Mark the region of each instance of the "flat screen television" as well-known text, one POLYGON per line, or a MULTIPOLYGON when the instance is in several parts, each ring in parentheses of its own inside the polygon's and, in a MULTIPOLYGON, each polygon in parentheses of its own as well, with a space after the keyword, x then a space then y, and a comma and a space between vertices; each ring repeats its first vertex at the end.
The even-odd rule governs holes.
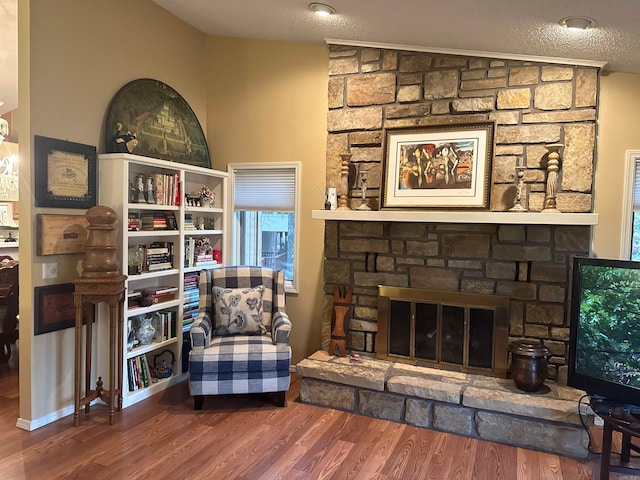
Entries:
POLYGON ((568 385, 585 391, 591 396, 598 396, 621 404, 640 405, 640 262, 620 260, 576 257, 573 264, 572 289, 570 317, 570 331, 568 385))

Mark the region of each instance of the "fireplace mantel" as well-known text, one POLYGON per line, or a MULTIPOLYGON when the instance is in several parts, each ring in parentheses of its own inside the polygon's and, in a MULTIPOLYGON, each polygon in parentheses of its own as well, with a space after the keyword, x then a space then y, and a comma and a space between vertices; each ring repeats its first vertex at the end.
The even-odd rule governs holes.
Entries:
POLYGON ((406 222, 441 223, 509 224, 532 225, 598 225, 598 213, 552 213, 530 212, 500 212, 478 211, 434 210, 388 210, 370 211, 348 210, 312 210, 312 219, 344 221, 406 222))

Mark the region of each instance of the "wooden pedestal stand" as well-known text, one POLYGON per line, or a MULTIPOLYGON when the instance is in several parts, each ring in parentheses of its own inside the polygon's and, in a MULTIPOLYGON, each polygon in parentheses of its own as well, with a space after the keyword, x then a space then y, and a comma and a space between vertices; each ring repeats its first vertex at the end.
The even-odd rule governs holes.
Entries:
POLYGON ((114 418, 114 410, 122 410, 122 394, 121 390, 123 382, 122 374, 123 356, 123 312, 125 285, 126 276, 122 275, 115 278, 80 278, 75 281, 74 301, 75 311, 75 395, 74 427, 79 425, 79 416, 81 407, 85 406, 85 413, 89 413, 90 403, 95 399, 99 398, 109 405, 109 425, 113 424, 114 418), (81 398, 82 346, 82 321, 83 303, 89 303, 97 305, 103 302, 109 306, 109 391, 103 388, 102 376, 98 378, 95 390, 90 389, 92 356, 92 321, 86 322, 85 371, 84 397, 81 398))
POLYGON ((332 329, 328 353, 333 356, 337 347, 339 356, 347 356, 346 346, 347 334, 350 318, 352 291, 351 287, 346 287, 342 290, 335 286, 334 293, 334 308, 335 320, 332 324, 332 329))
POLYGON ((122 407, 123 325, 126 276, 119 273, 115 235, 116 231, 115 224, 117 217, 114 210, 109 207, 98 205, 88 210, 85 215, 89 223, 89 234, 86 242, 82 276, 75 281, 74 301, 75 311, 75 353, 74 426, 78 426, 80 409, 83 405, 88 414, 91 401, 99 398, 109 405, 109 424, 113 425, 115 408, 120 411, 122 407), (95 390, 90 390, 92 354, 92 319, 86 323, 85 369, 84 397, 81 398, 82 349, 82 312, 84 303, 99 304, 103 302, 109 306, 109 391, 103 388, 102 376, 98 378, 95 390))

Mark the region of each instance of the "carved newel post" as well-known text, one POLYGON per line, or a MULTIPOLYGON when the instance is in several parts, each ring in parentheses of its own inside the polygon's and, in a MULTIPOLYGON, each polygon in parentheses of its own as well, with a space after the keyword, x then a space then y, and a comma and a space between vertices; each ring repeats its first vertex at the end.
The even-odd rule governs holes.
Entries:
POLYGON ((558 185, 558 178, 560 167, 560 156, 558 152, 564 145, 559 143, 555 144, 551 144, 544 146, 548 150, 547 171, 546 193, 542 212, 547 213, 561 213, 556 207, 556 196, 558 185))
POLYGON ((88 229, 89 233, 85 246, 85 257, 82 264, 83 270, 81 277, 74 281, 75 331, 75 353, 74 426, 79 426, 80 407, 84 406, 85 412, 89 412, 91 402, 99 398, 109 406, 109 424, 113 424, 115 410, 121 411, 122 405, 123 329, 125 285, 126 276, 120 274, 117 252, 116 226, 117 216, 114 210, 106 206, 99 205, 88 210, 85 215, 89 224, 88 229), (94 304, 106 303, 109 308, 109 380, 108 389, 104 386, 101 375, 97 380, 95 389, 90 389, 92 365, 93 320, 88 318, 83 323, 84 303, 94 304), (84 358, 84 390, 82 386, 83 360, 84 358), (83 342, 83 327, 85 332, 83 342))
POLYGON ((89 209, 86 213, 86 218, 89 223, 88 229, 89 233, 85 248, 85 257, 82 264, 83 268, 82 277, 89 278, 93 278, 116 277, 120 275, 119 270, 119 263, 117 257, 117 248, 115 223, 118 218, 114 210, 106 206, 99 205, 89 209))
POLYGON ((348 206, 349 180, 349 164, 352 154, 350 153, 344 153, 340 154, 341 160, 341 175, 340 194, 338 206, 337 210, 351 210, 348 206))

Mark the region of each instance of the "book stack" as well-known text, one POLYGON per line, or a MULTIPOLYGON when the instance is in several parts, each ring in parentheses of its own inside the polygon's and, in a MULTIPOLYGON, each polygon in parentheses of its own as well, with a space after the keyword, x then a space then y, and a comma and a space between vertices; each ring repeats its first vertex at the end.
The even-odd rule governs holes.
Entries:
POLYGON ((148 387, 151 380, 151 374, 146 355, 138 355, 127 360, 128 380, 129 391, 136 391, 148 387))
POLYGON ((141 230, 167 230, 167 219, 165 214, 156 212, 146 212, 141 215, 141 230))
POLYGON ((193 219, 192 214, 186 212, 185 217, 184 231, 191 230, 196 230, 196 227, 194 223, 193 224, 193 219))
POLYGON ((140 229, 140 217, 139 213, 135 212, 130 212, 128 215, 128 230, 131 231, 139 231, 140 229))
POLYGON ((143 271, 150 272, 156 272, 173 268, 173 242, 152 242, 151 244, 143 245, 142 249, 144 253, 143 267, 143 271))
POLYGON ((184 300, 183 305, 183 331, 187 331, 197 316, 199 308, 199 291, 198 286, 199 272, 191 272, 184 275, 184 289, 183 296, 184 300))

